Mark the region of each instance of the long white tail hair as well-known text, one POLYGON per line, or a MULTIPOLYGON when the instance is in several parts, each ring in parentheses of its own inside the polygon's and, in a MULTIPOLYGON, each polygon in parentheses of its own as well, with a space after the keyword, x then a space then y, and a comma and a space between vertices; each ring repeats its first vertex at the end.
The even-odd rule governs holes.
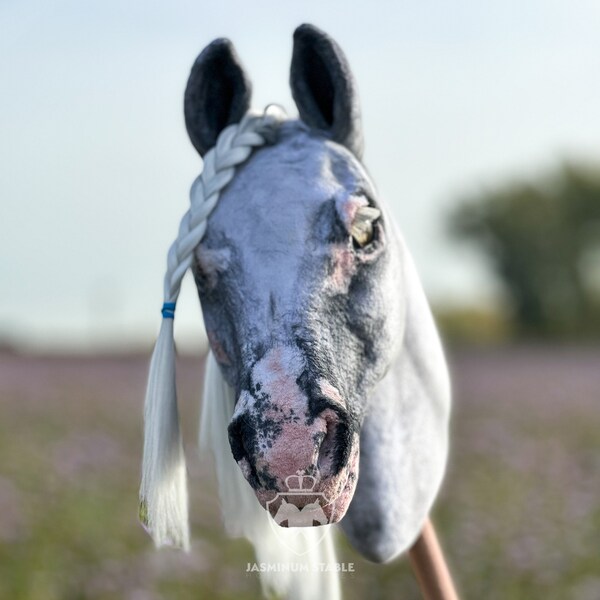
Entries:
POLYGON ((334 531, 332 525, 295 529, 282 528, 274 524, 269 514, 260 505, 251 487, 244 478, 232 455, 228 439, 227 428, 234 411, 235 401, 235 392, 223 379, 213 354, 209 352, 206 364, 200 426, 200 451, 204 453, 210 449, 214 458, 223 518, 227 534, 232 537, 246 537, 254 547, 263 591, 268 596, 275 594, 291 600, 337 600, 341 597, 339 578, 335 568, 334 531))

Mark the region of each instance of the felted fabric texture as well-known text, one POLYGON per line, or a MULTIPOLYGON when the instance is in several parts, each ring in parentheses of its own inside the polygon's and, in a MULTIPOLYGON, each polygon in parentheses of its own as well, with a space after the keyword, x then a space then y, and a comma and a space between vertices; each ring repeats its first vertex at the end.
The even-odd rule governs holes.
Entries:
MULTIPOLYGON (((411 257, 390 212, 362 163, 363 135, 356 85, 344 54, 335 41, 312 25, 301 25, 295 32, 289 83, 301 118, 269 121, 269 128, 244 130, 252 87, 230 41, 218 38, 195 61, 185 93, 184 108, 187 129, 193 145, 205 159, 204 172, 192 188, 191 205, 169 254, 169 273, 175 273, 175 290, 166 285, 165 300, 176 300, 183 272, 192 266, 211 350, 203 430, 215 455, 222 493, 235 490, 241 513, 224 515, 230 531, 249 537, 259 556, 274 556, 264 528, 269 512, 277 526, 313 529, 339 523, 353 545, 368 559, 385 563, 409 547, 420 532, 441 484, 447 458, 450 390, 446 365, 434 322, 411 257), (195 201, 197 195, 211 204, 195 201)), ((159 369, 151 373, 149 414, 148 463, 143 488, 167 498, 173 520, 160 518, 160 502, 151 503, 155 522, 161 526, 160 542, 174 530, 180 544, 187 546, 187 503, 174 388, 174 350, 166 334, 156 347, 168 349, 159 369), (167 448, 171 462, 163 463, 155 448, 167 448), (162 388, 171 390, 168 403, 160 398, 162 388), (166 427, 156 425, 163 414, 166 427)), ((319 597, 302 589, 300 580, 278 581, 269 587, 298 598, 319 597)), ((313 533, 304 545, 325 540, 320 554, 332 558, 332 538, 313 533)), ((323 584, 337 597, 338 585, 329 578, 323 584)), ((225 513, 235 512, 235 504, 223 498, 225 513)), ((161 328, 172 337, 172 323, 161 328)))

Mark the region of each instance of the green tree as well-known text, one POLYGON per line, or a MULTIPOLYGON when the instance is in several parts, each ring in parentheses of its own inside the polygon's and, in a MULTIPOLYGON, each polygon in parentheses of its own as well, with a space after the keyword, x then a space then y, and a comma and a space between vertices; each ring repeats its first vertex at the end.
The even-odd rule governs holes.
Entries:
POLYGON ((511 302, 516 327, 519 332, 526 335, 570 337, 600 334, 600 170, 567 164, 536 181, 514 182, 491 191, 483 192, 461 200, 449 216, 449 230, 454 237, 469 240, 483 250, 491 267, 503 285, 511 302))

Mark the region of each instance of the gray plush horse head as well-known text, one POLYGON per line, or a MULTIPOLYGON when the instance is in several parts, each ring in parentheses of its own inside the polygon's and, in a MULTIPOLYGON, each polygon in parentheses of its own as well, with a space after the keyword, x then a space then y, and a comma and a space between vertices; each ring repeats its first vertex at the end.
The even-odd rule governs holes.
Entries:
MULTIPOLYGON (((230 533, 246 536, 254 545, 260 561, 282 561, 286 547, 298 556, 308 552, 320 564, 333 561, 330 524, 339 522, 355 547, 372 561, 387 561, 408 547, 418 535, 439 489, 446 461, 449 396, 447 372, 436 329, 409 254, 362 162, 362 133, 356 88, 344 56, 332 38, 306 24, 295 31, 290 85, 301 117, 297 120, 249 113, 250 85, 229 41, 218 39, 202 52, 193 67, 185 94, 185 118, 191 140, 204 159, 204 170, 192 187, 191 205, 181 221, 178 236, 169 251, 164 286, 163 320, 151 364, 145 403, 145 433, 139 515, 157 544, 188 545, 186 470, 177 409, 173 320, 182 278, 188 267, 194 271, 211 349, 207 361, 201 439, 212 448, 216 461, 225 522, 230 533), (275 538, 268 533, 273 522, 303 531, 274 527, 275 538)), ((317 576, 302 580, 280 575, 265 586, 293 598, 337 598, 339 586, 331 577, 321 585, 317 576)))
MULTIPOLYGON (((233 457, 262 505, 274 515, 281 504, 273 500, 289 491, 289 476, 299 476, 310 483, 310 492, 294 501, 299 510, 314 502, 315 495, 326 499, 322 506, 330 524, 339 521, 354 545, 371 560, 386 561, 405 549, 417 536, 440 485, 446 460, 449 389, 444 360, 433 322, 410 257, 361 160, 363 140, 356 87, 344 55, 333 40, 313 26, 303 25, 295 31, 290 81, 300 120, 286 120, 279 128, 276 142, 255 151, 223 191, 208 221, 205 237, 195 252, 194 272, 211 349, 225 383, 233 390, 236 405, 226 433, 233 457)), ((230 42, 220 38, 207 47, 195 62, 185 94, 185 117, 190 138, 201 155, 214 145, 223 128, 242 119, 249 107, 251 87, 230 42)))

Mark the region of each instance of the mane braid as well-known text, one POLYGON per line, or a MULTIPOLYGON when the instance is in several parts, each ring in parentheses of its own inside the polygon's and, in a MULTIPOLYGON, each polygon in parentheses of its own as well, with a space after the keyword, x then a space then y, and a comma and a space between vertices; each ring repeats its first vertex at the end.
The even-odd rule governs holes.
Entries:
POLYGON ((144 444, 140 493, 140 519, 157 546, 172 545, 189 550, 188 504, 185 459, 179 423, 175 377, 175 351, 173 335, 174 314, 182 279, 194 261, 194 251, 205 234, 208 217, 217 204, 221 192, 234 176, 236 167, 246 161, 255 148, 274 142, 279 125, 284 117, 280 110, 271 110, 268 106, 263 114, 247 113, 240 123, 225 128, 219 136, 216 145, 205 154, 203 172, 193 183, 190 194, 190 207, 181 220, 177 237, 169 249, 164 284, 163 320, 151 360, 144 409, 144 444))

